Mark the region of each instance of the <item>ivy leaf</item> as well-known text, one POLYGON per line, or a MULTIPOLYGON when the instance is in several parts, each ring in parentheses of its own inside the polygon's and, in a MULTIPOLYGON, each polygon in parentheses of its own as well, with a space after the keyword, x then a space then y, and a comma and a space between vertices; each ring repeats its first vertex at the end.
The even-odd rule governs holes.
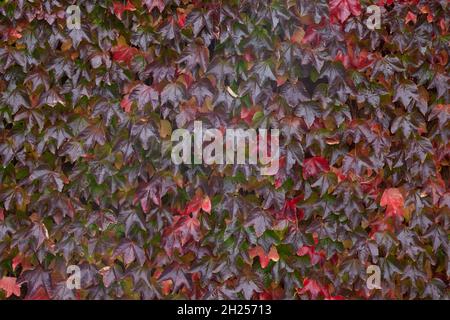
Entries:
POLYGON ((327 289, 324 287, 317 281, 313 279, 305 278, 303 282, 303 286, 301 289, 297 289, 298 294, 304 294, 309 293, 312 299, 316 299, 320 294, 326 297, 329 295, 327 289))
POLYGON ((384 191, 380 201, 380 205, 382 206, 386 206, 387 207, 386 211, 386 215, 389 216, 403 216, 404 214, 404 199, 399 189, 395 188, 389 188, 385 190, 384 191))
POLYGON ((4 290, 6 293, 6 298, 8 298, 12 295, 14 294, 15 296, 20 297, 20 289, 21 285, 17 283, 17 279, 13 277, 4 277, 0 279, 0 289, 4 290))
POLYGON ((135 11, 136 9, 136 8, 130 0, 127 0, 126 4, 124 5, 123 3, 119 2, 113 2, 113 10, 115 15, 121 20, 122 20, 122 16, 123 12, 128 11, 135 11))
POLYGON ((209 52, 208 48, 203 45, 198 43, 194 43, 189 46, 183 56, 178 62, 179 63, 186 62, 186 67, 189 69, 193 69, 198 64, 205 73, 208 67, 209 57, 209 52))
POLYGON ((145 263, 146 259, 145 252, 141 247, 132 241, 130 240, 124 240, 115 250, 113 255, 113 259, 114 258, 118 256, 122 256, 125 264, 128 265, 134 261, 137 260, 141 266, 145 263))
POLYGON ((279 255, 277 251, 276 247, 272 246, 268 253, 266 254, 263 248, 259 246, 254 247, 249 250, 249 255, 251 259, 252 259, 257 256, 259 257, 259 260, 262 268, 266 268, 271 260, 275 262, 279 260, 279 255))
POLYGON ((151 182, 141 184, 136 194, 135 201, 140 201, 142 208, 144 212, 148 213, 150 208, 150 199, 155 205, 159 206, 161 203, 161 198, 169 191, 174 189, 174 182, 166 178, 158 176, 154 176, 150 181, 151 182))
POLYGON ((159 12, 162 13, 165 7, 165 3, 164 0, 144 0, 144 2, 150 13, 153 9, 154 8, 158 8, 159 12))
POLYGON ((114 61, 123 62, 127 64, 129 64, 131 60, 135 57, 138 52, 139 51, 135 48, 127 45, 116 45, 111 49, 112 57, 114 61))
POLYGON ((330 10, 330 15, 333 17, 339 19, 340 23, 344 23, 351 15, 357 16, 361 15, 361 10, 362 12, 361 6, 359 0, 329 0, 330 10))
POLYGON ((407 82, 405 83, 399 84, 395 89, 395 94, 393 100, 393 102, 400 101, 406 109, 412 101, 415 101, 419 99, 417 86, 413 83, 411 82, 407 82))
POLYGON ((22 284, 23 282, 27 283, 27 289, 28 287, 27 296, 31 297, 38 293, 41 289, 42 291, 47 297, 51 296, 52 288, 52 284, 49 270, 45 270, 40 267, 36 267, 35 269, 24 271, 19 280, 22 284))
POLYGON ((273 226, 274 220, 272 216, 267 212, 263 210, 253 210, 248 220, 245 224, 246 227, 253 226, 255 230, 255 233, 257 237, 261 237, 265 231, 271 227, 273 226))
POLYGON ((327 160, 325 158, 318 156, 314 157, 308 158, 303 161, 303 166, 302 175, 305 180, 309 178, 317 175, 322 172, 326 172, 330 170, 330 167, 327 160))
POLYGON ((129 96, 131 100, 137 101, 138 105, 139 108, 143 108, 147 103, 150 103, 154 111, 158 107, 159 103, 159 95, 157 91, 153 88, 144 84, 139 84, 132 90, 129 96))
POLYGON ((190 290, 192 286, 192 280, 190 275, 181 265, 176 263, 172 263, 171 265, 167 267, 161 275, 158 280, 160 281, 169 280, 169 279, 173 281, 173 292, 178 292, 183 286, 189 290, 190 290))
POLYGON ((185 95, 186 95, 184 86, 180 84, 176 83, 168 83, 170 84, 166 85, 161 94, 161 104, 163 104, 167 102, 171 102, 172 104, 177 105, 184 99, 185 99, 185 95))

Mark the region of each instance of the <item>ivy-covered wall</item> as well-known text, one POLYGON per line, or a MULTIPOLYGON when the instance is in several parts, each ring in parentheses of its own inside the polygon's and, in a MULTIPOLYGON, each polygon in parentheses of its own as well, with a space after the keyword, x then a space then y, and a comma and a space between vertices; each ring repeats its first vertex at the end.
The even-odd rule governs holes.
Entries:
POLYGON ((448 298, 450 176, 449 169, 450 98, 449 91, 449 12, 447 0, 227 0, 219 1, 173 0, 115 1, 1 0, 0 13, 0 298, 50 299, 174 299, 439 299, 448 298), (275 176, 262 176, 257 165, 175 165, 171 159, 171 132, 178 128, 192 129, 197 119, 207 128, 280 129, 280 169, 275 176), (81 273, 80 289, 69 288, 67 266, 79 266, 81 273), (368 266, 380 268, 380 289, 368 286, 368 266))

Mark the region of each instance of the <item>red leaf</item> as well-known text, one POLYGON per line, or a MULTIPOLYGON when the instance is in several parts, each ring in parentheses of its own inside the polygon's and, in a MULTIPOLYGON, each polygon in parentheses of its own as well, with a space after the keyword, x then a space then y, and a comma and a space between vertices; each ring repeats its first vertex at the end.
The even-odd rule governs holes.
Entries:
POLYGON ((22 36, 18 28, 11 28, 8 30, 8 34, 9 38, 13 40, 14 41, 18 39, 21 39, 22 37, 22 36))
POLYGON ((290 221, 295 222, 299 220, 302 220, 304 215, 304 211, 301 209, 297 208, 297 203, 302 200, 303 200, 303 195, 301 195, 291 199, 286 199, 285 203, 281 211, 278 213, 277 218, 286 219, 290 221))
POLYGON ((173 224, 165 229, 163 235, 163 246, 168 256, 172 256, 174 249, 178 249, 181 254, 183 252, 183 248, 186 244, 192 240, 198 242, 201 238, 200 221, 196 217, 184 216, 174 216, 173 224))
POLYGON ((136 9, 134 5, 129 1, 131 0, 127 0, 127 2, 125 6, 123 3, 118 2, 114 2, 113 5, 113 10, 115 15, 121 20, 122 20, 122 15, 124 11, 135 11, 136 9))
POLYGON ((186 208, 183 213, 184 215, 188 215, 192 213, 198 213, 198 212, 202 206, 202 199, 201 197, 197 195, 189 202, 186 208))
POLYGON ((113 55, 113 60, 120 62, 124 62, 128 64, 131 60, 138 52, 139 51, 135 48, 127 45, 117 45, 112 48, 111 51, 113 55))
POLYGON ((331 296, 324 299, 326 300, 346 300, 345 297, 341 296, 342 295, 339 295, 335 296, 331 296))
POLYGON ((19 253, 19 255, 15 256, 12 261, 12 267, 14 271, 18 265, 22 264, 22 257, 19 253))
POLYGON ((380 201, 380 205, 383 206, 387 206, 386 213, 387 216, 403 216, 404 212, 403 208, 404 206, 404 200, 403 196, 399 190, 400 189, 394 188, 389 188, 384 191, 382 197, 380 201))
POLYGON ((278 189, 282 186, 283 182, 284 181, 280 178, 276 178, 274 184, 275 188, 278 189))
POLYGON ((211 211, 211 202, 208 196, 203 197, 200 195, 196 195, 188 204, 184 211, 181 211, 180 214, 184 215, 188 215, 192 213, 197 214, 201 208, 204 212, 210 213, 211 211))
POLYGON ((2 208, 0 208, 0 221, 4 221, 4 209, 2 208))
POLYGON ((50 300, 50 298, 48 295, 46 290, 45 289, 41 287, 32 295, 27 296, 26 295, 25 300, 50 300))
POLYGON ((351 15, 358 16, 361 14, 361 6, 359 0, 330 0, 329 7, 330 5, 330 14, 332 21, 337 18, 343 24, 351 15))
POLYGON ((0 289, 3 289, 6 293, 6 298, 8 298, 13 294, 19 297, 20 295, 20 284, 17 284, 17 278, 11 277, 3 277, 0 281, 0 289))
POLYGON ((266 268, 271 260, 273 261, 277 261, 279 260, 279 256, 276 247, 272 246, 267 256, 263 248, 259 246, 257 246, 249 250, 249 255, 251 259, 252 259, 257 256, 259 257, 260 263, 262 268, 266 268))
POLYGON ((129 96, 128 94, 124 96, 124 97, 120 103, 120 105, 123 109, 127 113, 131 111, 132 102, 129 98, 129 96))
POLYGON ((340 51, 338 53, 335 58, 336 61, 341 61, 345 68, 347 69, 352 68, 357 69, 361 69, 366 67, 372 63, 373 59, 371 55, 365 49, 361 50, 358 54, 355 55, 355 53, 351 44, 349 44, 347 49, 348 53, 349 54, 345 55, 340 51))
POLYGON ((184 13, 178 13, 177 16, 178 17, 177 22, 180 27, 183 28, 185 25, 187 15, 184 13))
POLYGON ((318 43, 320 39, 319 33, 317 32, 320 27, 320 25, 309 25, 306 30, 305 34, 302 40, 301 41, 302 44, 309 44, 313 45, 318 43))
POLYGON ((203 199, 202 203, 201 208, 202 206, 202 210, 208 213, 211 213, 211 202, 208 196, 207 196, 203 199))
POLYGON ((330 167, 327 160, 325 158, 318 156, 310 158, 304 160, 303 164, 303 168, 302 175, 305 180, 312 176, 316 176, 318 174, 322 172, 326 172, 330 170, 330 167))
POLYGON ((274 282, 269 288, 264 290, 263 292, 259 293, 259 300, 280 300, 284 298, 284 289, 278 286, 274 285, 274 282))
POLYGON ((297 254, 299 256, 309 255, 311 263, 311 265, 314 265, 324 260, 325 258, 325 252, 322 250, 318 252, 315 251, 315 247, 313 246, 303 246, 298 249, 297 254))
POLYGON ((255 112, 256 114, 257 109, 253 107, 254 108, 246 108, 244 107, 241 109, 240 118, 243 120, 249 125, 251 125, 255 112))
POLYGON ((329 297, 328 290, 315 280, 307 278, 305 278, 303 282, 303 288, 300 289, 296 289, 298 294, 302 294, 309 293, 312 299, 314 299, 320 294, 321 294, 325 297, 329 297))
POLYGON ((417 16, 415 14, 410 11, 408 11, 408 13, 405 19, 405 24, 407 24, 411 21, 412 21, 414 25, 417 21, 417 16))
POLYGON ((344 66, 347 70, 350 66, 350 61, 349 56, 344 54, 339 50, 339 51, 335 58, 335 61, 340 61, 344 66))

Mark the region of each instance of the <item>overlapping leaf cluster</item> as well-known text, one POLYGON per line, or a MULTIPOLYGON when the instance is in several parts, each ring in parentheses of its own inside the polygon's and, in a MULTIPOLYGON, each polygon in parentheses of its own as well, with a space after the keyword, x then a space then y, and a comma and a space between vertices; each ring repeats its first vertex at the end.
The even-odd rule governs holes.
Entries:
POLYGON ((1 2, 0 11, 0 163, 0 297, 18 296, 29 299, 190 298, 301 299, 448 298, 449 176, 449 13, 446 0, 378 1, 382 16, 380 29, 370 30, 365 23, 370 16, 365 9, 375 1, 355 0, 233 0, 221 1, 155 0, 99 1, 18 0, 1 2), (194 120, 201 120, 206 128, 278 128, 281 132, 281 168, 276 176, 261 176, 256 165, 173 165, 170 156, 170 132, 176 128, 192 129, 194 120), (81 7, 81 29, 69 30, 66 24, 66 8, 73 3, 81 7), (368 290, 366 268, 371 264, 380 266, 382 282, 379 290, 368 290), (81 290, 69 290, 66 285, 68 264, 81 267, 81 290))

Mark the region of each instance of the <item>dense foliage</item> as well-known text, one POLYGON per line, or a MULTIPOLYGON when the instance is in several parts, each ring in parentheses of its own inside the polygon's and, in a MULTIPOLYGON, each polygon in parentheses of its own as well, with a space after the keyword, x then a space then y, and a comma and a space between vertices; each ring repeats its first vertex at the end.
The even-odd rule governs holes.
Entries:
POLYGON ((430 299, 448 298, 450 105, 449 84, 449 14, 447 0, 229 0, 219 1, 173 0, 116 1, 106 0, 2 0, 0 8, 0 297, 35 299, 181 298, 310 299, 430 299), (170 155, 170 133, 176 128, 192 128, 194 120, 201 120, 206 128, 279 128, 281 133, 281 168, 275 176, 261 176, 255 165, 173 165, 170 155), (66 24, 66 8, 73 3, 81 7, 81 29, 69 29, 66 24), (381 9, 381 27, 372 31, 366 26, 367 7, 376 2, 381 9), (67 289, 67 265, 78 265, 82 271, 81 290, 67 289), (368 290, 366 268, 373 264, 381 268, 381 289, 368 290))

